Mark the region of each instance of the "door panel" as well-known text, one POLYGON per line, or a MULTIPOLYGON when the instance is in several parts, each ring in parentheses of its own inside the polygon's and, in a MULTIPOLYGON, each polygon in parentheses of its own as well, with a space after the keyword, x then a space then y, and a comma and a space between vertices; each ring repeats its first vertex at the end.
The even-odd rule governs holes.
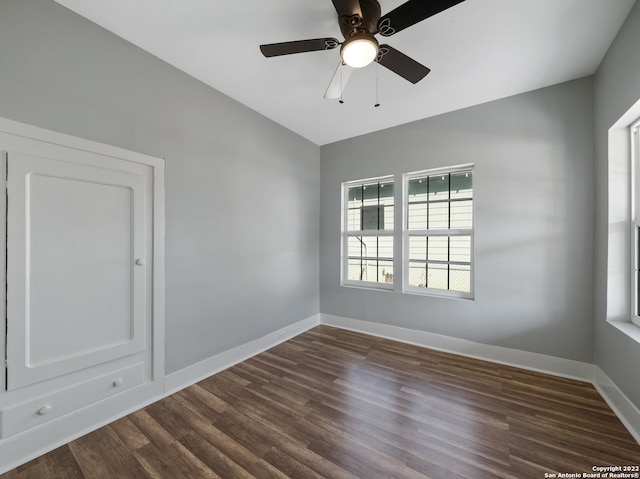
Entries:
POLYGON ((145 349, 146 285, 144 259, 146 255, 146 182, 144 174, 108 169, 109 157, 104 158, 105 168, 72 162, 15 153, 8 154, 7 268, 7 346, 8 368, 7 389, 13 389, 139 352, 145 349))

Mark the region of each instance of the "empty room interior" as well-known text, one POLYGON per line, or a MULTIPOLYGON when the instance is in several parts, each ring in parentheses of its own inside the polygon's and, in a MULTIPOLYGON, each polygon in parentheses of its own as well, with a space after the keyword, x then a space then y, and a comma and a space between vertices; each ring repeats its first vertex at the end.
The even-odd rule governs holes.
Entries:
POLYGON ((634 0, 293 0, 226 2, 197 0, 0 0, 0 154, 2 270, 0 348, 0 478, 49 478, 447 478, 640 477, 640 5, 634 0))

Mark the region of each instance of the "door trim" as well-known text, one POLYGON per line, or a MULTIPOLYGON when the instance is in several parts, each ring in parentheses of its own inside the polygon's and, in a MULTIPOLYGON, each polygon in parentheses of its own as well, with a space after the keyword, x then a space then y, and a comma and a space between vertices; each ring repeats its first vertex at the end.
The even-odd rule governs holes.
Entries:
POLYGON ((0 367, 0 394, 6 390, 7 374, 6 361, 7 355, 6 351, 7 343, 6 335, 7 327, 6 304, 6 237, 7 215, 7 192, 6 188, 7 172, 7 152, 0 147, 0 367))

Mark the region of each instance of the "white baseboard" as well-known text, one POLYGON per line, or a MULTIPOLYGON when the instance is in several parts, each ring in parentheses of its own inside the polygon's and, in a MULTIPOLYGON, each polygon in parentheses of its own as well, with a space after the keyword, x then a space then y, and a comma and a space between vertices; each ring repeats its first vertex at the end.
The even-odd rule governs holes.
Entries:
POLYGON ((594 366, 594 385, 614 412, 629 431, 637 442, 640 444, 640 410, 615 384, 598 366, 594 366))
POLYGON ((330 315, 321 314, 321 323, 327 325, 360 332, 389 339, 473 358, 535 371, 576 380, 589 382, 593 381, 593 364, 497 346, 478 343, 472 341, 431 333, 377 323, 330 315))
POLYGON ((320 324, 320 315, 317 314, 257 339, 226 351, 197 363, 193 365, 170 374, 165 377, 165 396, 169 395, 260 353, 276 345, 294 337, 320 324))

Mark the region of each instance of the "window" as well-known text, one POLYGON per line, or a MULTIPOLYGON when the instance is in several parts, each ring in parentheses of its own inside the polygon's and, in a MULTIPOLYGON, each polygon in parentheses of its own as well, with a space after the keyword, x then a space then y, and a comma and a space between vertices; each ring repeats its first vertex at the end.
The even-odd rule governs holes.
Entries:
POLYGON ((393 289, 394 269, 393 255, 394 251, 394 182, 392 176, 374 179, 343 183, 342 271, 342 284, 369 287, 381 289, 393 289))
POLYGON ((472 165, 466 165, 461 167, 424 171, 404 175, 403 261, 404 275, 403 287, 405 292, 442 295, 469 298, 473 298, 473 208, 472 165))
POLYGON ((394 265, 394 225, 395 201, 394 180, 392 176, 342 183, 342 254, 341 275, 342 285, 394 290, 394 273, 403 278, 402 287, 403 292, 465 298, 473 298, 473 211, 472 164, 459 167, 424 171, 403 175, 403 231, 398 233, 398 241, 402 235, 403 259, 402 265, 394 265))
POLYGON ((636 325, 640 326, 640 120, 631 125, 631 132, 632 182, 632 242, 632 277, 631 281, 632 287, 632 320, 636 325))

